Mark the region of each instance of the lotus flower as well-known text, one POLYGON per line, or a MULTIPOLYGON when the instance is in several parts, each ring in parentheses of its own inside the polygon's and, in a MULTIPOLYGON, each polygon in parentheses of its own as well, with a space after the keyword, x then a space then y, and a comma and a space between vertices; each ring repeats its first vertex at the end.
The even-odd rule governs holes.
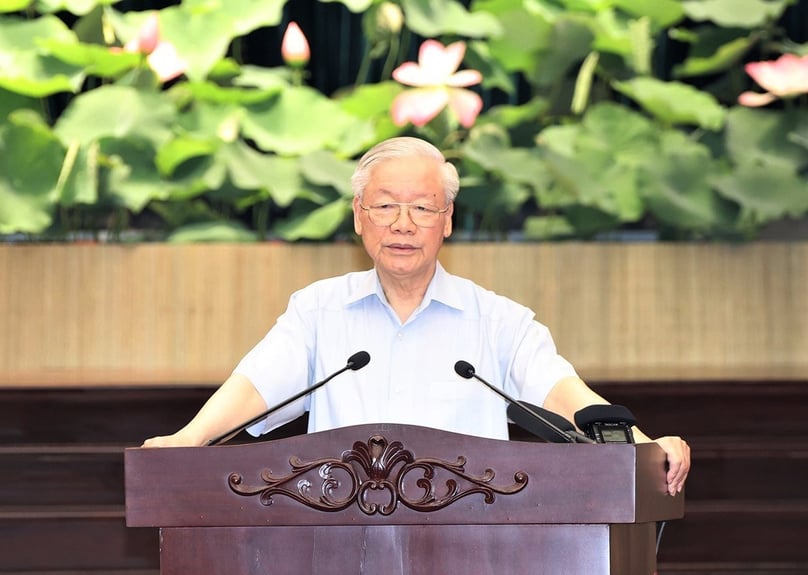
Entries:
POLYGON ((808 55, 801 57, 791 54, 784 54, 776 60, 746 63, 745 70, 760 86, 767 90, 766 94, 748 91, 741 94, 738 100, 740 104, 754 107, 763 106, 779 98, 786 98, 808 92, 808 55))
POLYGON ((281 52, 284 61, 291 66, 304 66, 310 59, 310 48, 307 39, 296 22, 293 21, 289 23, 282 39, 281 52))
POLYGON ((123 49, 126 52, 146 54, 148 64, 162 82, 171 80, 183 74, 188 65, 179 57, 174 47, 171 43, 160 38, 158 12, 152 12, 141 26, 136 37, 126 43, 123 49))
POLYGON ((448 105, 463 127, 468 128, 473 125, 483 106, 482 100, 479 95, 465 87, 480 83, 483 77, 478 70, 457 70, 465 55, 466 43, 459 41, 446 46, 435 40, 426 40, 419 48, 418 63, 406 62, 394 70, 392 74, 396 81, 416 88, 401 93, 395 99, 392 105, 392 115, 394 123, 399 126, 403 126, 409 121, 421 128, 434 118, 448 105))

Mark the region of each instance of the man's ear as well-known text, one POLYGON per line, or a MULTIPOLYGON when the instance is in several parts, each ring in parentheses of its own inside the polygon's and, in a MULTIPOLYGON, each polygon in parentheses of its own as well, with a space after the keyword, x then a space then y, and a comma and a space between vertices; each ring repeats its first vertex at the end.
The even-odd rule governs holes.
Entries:
POLYGON ((450 237, 453 229, 452 224, 452 219, 454 204, 454 202, 451 202, 448 210, 445 214, 445 220, 444 224, 443 237, 446 238, 450 237))
POLYGON ((356 234, 361 236, 362 230, 362 223, 360 217, 361 208, 359 204, 361 200, 356 196, 354 196, 352 204, 353 209, 354 229, 356 234))

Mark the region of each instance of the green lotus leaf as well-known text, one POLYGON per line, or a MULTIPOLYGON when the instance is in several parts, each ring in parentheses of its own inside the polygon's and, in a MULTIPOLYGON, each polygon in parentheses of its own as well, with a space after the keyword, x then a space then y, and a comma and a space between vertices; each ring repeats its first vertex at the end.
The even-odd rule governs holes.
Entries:
POLYGON ((550 215, 552 216, 531 216, 527 218, 524 224, 523 229, 526 239, 535 240, 552 240, 575 235, 576 230, 564 216, 550 215))
POLYGON ((143 57, 139 54, 120 51, 113 51, 105 46, 93 44, 84 44, 54 40, 44 40, 39 44, 60 60, 71 65, 84 68, 86 73, 104 78, 118 78, 125 72, 133 69, 141 65, 143 57))
POLYGON ((264 190, 279 206, 284 207, 290 205, 293 200, 297 198, 302 185, 299 163, 297 158, 282 157, 272 154, 263 153, 248 146, 241 141, 219 147, 215 160, 226 167, 229 181, 237 188, 244 190, 264 190))
POLYGON ((733 172, 714 179, 714 184, 721 195, 739 203, 747 214, 753 214, 756 222, 763 222, 788 216, 798 218, 808 213, 808 180, 794 171, 785 169, 773 170, 761 165, 744 164, 737 167, 733 172))
POLYGON ((80 204, 93 205, 99 202, 99 165, 101 161, 99 144, 96 142, 83 146, 76 142, 68 148, 63 164, 57 188, 57 193, 59 197, 59 205, 68 206, 80 204))
POLYGON ((685 15, 684 10, 679 0, 611 0, 614 6, 637 18, 648 18, 653 24, 655 30, 663 29, 674 25, 683 19, 685 15))
POLYGON ((487 0, 473 4, 475 11, 484 11, 495 15, 502 29, 502 33, 484 41, 476 41, 475 44, 483 44, 490 53, 491 59, 499 63, 506 72, 524 71, 533 72, 536 67, 538 54, 552 49, 552 45, 554 31, 553 20, 544 12, 529 9, 525 4, 501 0, 487 0))
POLYGON ((758 39, 758 34, 746 34, 739 36, 738 30, 718 29, 707 28, 698 31, 693 46, 684 62, 673 67, 673 75, 677 78, 684 78, 719 73, 738 65, 739 61, 758 39))
POLYGON ((540 51, 535 61, 534 70, 524 69, 528 81, 543 87, 552 87, 565 78, 569 71, 588 55, 592 50, 594 39, 594 34, 591 27, 591 18, 584 19, 576 15, 558 18, 555 22, 546 47, 540 51))
POLYGON ((0 4, 0 13, 9 13, 18 12, 23 10, 27 8, 31 4, 30 0, 3 0, 0 4))
POLYGON ((16 232, 37 233, 46 230, 50 225, 58 196, 57 185, 65 152, 61 144, 37 114, 27 109, 10 114, 8 123, 0 125, 0 233, 12 233, 16 232))
POLYGON ((458 0, 401 0, 401 7, 406 16, 406 26, 416 33, 424 37, 435 37, 447 34, 455 34, 471 38, 494 37, 501 35, 503 31, 497 19, 490 14, 482 12, 470 13, 458 0))
POLYGON ((0 124, 4 123, 9 115, 16 110, 29 110, 39 113, 41 110, 41 103, 35 98, 12 92, 0 88, 0 124))
POLYGON ((104 138, 147 140, 157 147, 170 138, 176 114, 173 105, 164 93, 138 90, 132 87, 109 85, 85 92, 73 99, 57 122, 54 130, 65 143, 77 141, 83 144, 104 138))
POLYGON ((343 135, 358 120, 344 111, 339 103, 308 87, 297 87, 285 90, 276 97, 267 102, 248 107, 243 123, 245 136, 254 140, 260 149, 286 155, 298 155, 325 148, 335 148, 343 135))
POLYGON ((161 38, 174 46, 178 55, 187 65, 185 75, 192 80, 200 81, 206 78, 218 61, 224 57, 235 33, 231 19, 229 15, 213 8, 205 9, 201 7, 195 8, 186 3, 179 6, 166 8, 160 11, 160 28, 161 38))
POLYGON ((56 16, 45 15, 32 20, 24 20, 14 17, 0 19, 0 88, 13 92, 33 97, 43 97, 61 92, 75 92, 79 90, 85 77, 84 67, 64 62, 45 49, 39 44, 48 41, 55 41, 61 44, 78 44, 75 34, 60 20, 56 16))
MULTIPOLYGON (((52 13, 64 11, 77 15, 83 15, 87 14, 99 6, 108 6, 114 4, 120 0, 35 0, 37 10, 42 13, 52 13)), ((31 4, 30 1, 25 4, 31 4)))
POLYGON ((232 81, 234 85, 246 88, 253 88, 273 93, 289 85, 291 79, 289 70, 286 68, 265 68, 257 66, 245 65, 239 68, 238 75, 232 81))
POLYGON ((635 221, 641 217, 644 209, 638 180, 640 167, 656 157, 657 127, 641 115, 617 104, 604 103, 591 107, 580 124, 550 127, 542 131, 538 138, 546 171, 552 176, 553 184, 539 189, 538 200, 540 205, 562 207, 577 204, 598 210, 626 222, 635 221))
POLYGON ((327 151, 316 151, 301 157, 300 162, 300 170, 304 177, 310 182, 319 186, 328 186, 334 188, 344 197, 352 198, 353 192, 351 188, 350 181, 356 166, 356 162, 343 159, 327 151))
POLYGON ((190 17, 205 13, 211 13, 222 20, 225 29, 231 29, 236 36, 242 36, 259 28, 277 26, 282 22, 283 10, 287 0, 183 0, 183 8, 190 17))
POLYGON ((320 0, 325 3, 333 2, 337 2, 346 6, 351 12, 356 13, 362 13, 369 9, 374 3, 374 0, 320 0))
POLYGON ((257 240, 255 233, 246 228, 243 224, 233 221, 212 221, 208 222, 201 222, 185 225, 175 230, 168 236, 167 241, 171 243, 221 242, 253 242, 257 240))
POLYGON ((791 172, 805 169, 808 165, 808 151, 791 138, 791 134, 800 129, 808 130, 808 112, 786 114, 775 110, 754 109, 738 106, 728 110, 725 138, 725 144, 728 155, 733 162, 740 165, 758 165, 767 166, 774 171, 781 170, 791 172))
POLYGON ((141 212, 147 204, 156 199, 161 200, 170 198, 170 190, 155 168, 155 151, 147 140, 130 139, 108 139, 101 142, 101 151, 107 159, 109 170, 105 200, 117 206, 123 206, 135 213, 141 212))
POLYGON ((198 102, 205 102, 217 104, 247 105, 262 102, 283 89, 281 85, 272 88, 260 89, 249 87, 236 87, 222 86, 209 81, 194 82, 195 81, 180 84, 172 88, 173 93, 184 92, 181 96, 185 99, 192 99, 198 102))
POLYGON ((765 25, 769 21, 774 20, 781 16, 786 7, 791 4, 791 0, 682 0, 682 7, 687 16, 696 21, 709 21, 724 27, 756 28, 765 25))
MULTIPOLYGON (((285 0, 187 0, 178 6, 173 6, 160 10, 160 26, 161 38, 174 46, 179 56, 187 64, 186 75, 193 80, 202 81, 217 66, 218 62, 226 56, 228 48, 233 40, 261 27, 279 25, 285 0)), ((122 25, 118 19, 118 30, 123 32, 123 40, 133 37, 146 15, 145 13, 127 13, 123 19, 128 23, 122 25)))
POLYGON ((526 184, 537 189, 544 186, 546 177, 541 165, 541 157, 536 149, 505 147, 498 145, 492 145, 492 140, 485 138, 478 138, 471 141, 463 148, 464 156, 480 165, 487 171, 497 175, 501 179, 521 184, 526 184))
POLYGON ((695 125, 708 130, 718 131, 724 125, 725 111, 716 98, 709 93, 679 82, 665 82, 651 77, 639 77, 623 82, 613 82, 614 88, 634 100, 648 112, 667 125, 695 125))
POLYGON ((160 172, 163 176, 170 176, 181 165, 191 159, 214 154, 218 146, 218 143, 209 139, 203 139, 186 136, 171 139, 159 149, 155 158, 155 163, 160 172))
POLYGON ((341 198, 330 203, 307 212, 302 215, 278 223, 273 229, 273 233, 288 241, 294 241, 303 239, 314 240, 320 240, 325 239, 333 235, 351 213, 351 202, 345 198, 341 198))
POLYGON ((165 182, 167 194, 167 200, 174 203, 186 202, 217 190, 221 190, 227 183, 227 166, 214 156, 197 156, 189 159, 176 167, 169 180, 165 182))
POLYGON ((711 181, 720 173, 720 168, 704 145, 688 139, 684 134, 671 130, 662 133, 656 155, 645 163, 642 170, 641 186, 643 198, 649 210, 662 222, 676 228, 706 231, 728 229, 733 226, 737 213, 736 207, 716 194, 711 181))
MULTIPOLYGON (((518 212, 519 208, 531 197, 531 191, 529 187, 512 180, 496 179, 492 181, 488 180, 478 183, 464 182, 457 200, 457 214, 468 210, 479 215, 480 219, 479 225, 480 229, 489 231, 501 230, 508 217, 518 212)), ((463 218, 457 218, 459 228, 463 227, 463 218)))

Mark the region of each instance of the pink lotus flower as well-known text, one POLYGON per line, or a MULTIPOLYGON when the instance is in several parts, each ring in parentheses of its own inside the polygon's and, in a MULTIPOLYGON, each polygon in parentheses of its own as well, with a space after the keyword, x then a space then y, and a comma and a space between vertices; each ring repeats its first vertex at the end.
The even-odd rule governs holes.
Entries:
POLYGON ((741 94, 738 100, 740 104, 754 107, 763 106, 779 98, 786 98, 808 92, 808 55, 801 57, 791 54, 784 54, 776 60, 747 63, 744 70, 762 87, 767 90, 766 94, 748 91, 741 94))
POLYGON ((160 38, 158 12, 152 12, 141 26, 136 37, 126 43, 123 49, 125 52, 147 54, 147 61, 150 67, 162 82, 171 80, 183 74, 187 68, 187 64, 180 58, 172 44, 160 38))
POLYGON ((296 22, 292 21, 288 25, 283 37, 281 47, 281 54, 285 62, 291 66, 304 66, 310 59, 310 48, 307 39, 296 22))
POLYGON ((406 62, 394 70, 392 75, 396 81, 416 88, 401 93, 395 99, 392 105, 392 115, 394 123, 399 126, 403 126, 409 121, 421 128, 434 118, 448 105, 463 127, 468 128, 473 125, 483 106, 482 100, 479 95, 465 87, 480 83, 483 77, 478 70, 467 70, 457 71, 465 55, 466 45, 462 40, 444 47, 439 41, 427 40, 420 46, 417 64, 413 62, 406 62))

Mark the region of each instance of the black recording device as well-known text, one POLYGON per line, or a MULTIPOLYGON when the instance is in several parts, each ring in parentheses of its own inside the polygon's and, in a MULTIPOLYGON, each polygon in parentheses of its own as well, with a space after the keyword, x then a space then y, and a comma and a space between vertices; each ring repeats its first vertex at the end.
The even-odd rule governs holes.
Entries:
POLYGON ((575 413, 574 419, 577 427, 583 431, 586 436, 598 443, 624 443, 631 444, 635 442, 633 437, 632 428, 636 423, 636 419, 628 408, 620 405, 591 405, 575 413))

